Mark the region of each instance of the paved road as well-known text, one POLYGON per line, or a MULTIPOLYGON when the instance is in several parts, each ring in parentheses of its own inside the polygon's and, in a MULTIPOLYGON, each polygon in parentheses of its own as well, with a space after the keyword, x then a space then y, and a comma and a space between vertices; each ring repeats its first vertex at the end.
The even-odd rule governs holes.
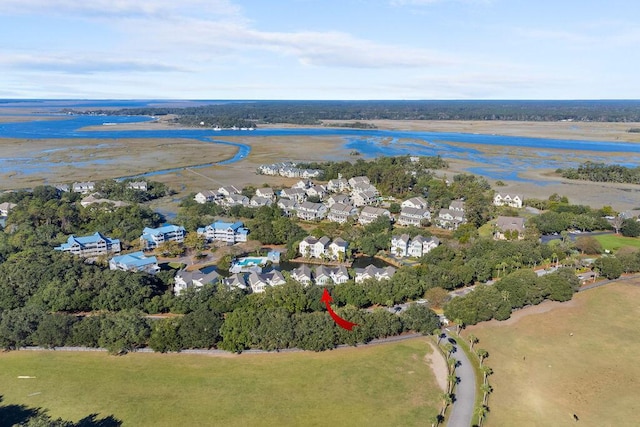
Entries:
MULTIPOLYGON (((449 427, 468 427, 472 425, 472 421, 474 410, 476 391, 476 381, 473 366, 468 358, 460 346, 454 344, 455 351, 451 354, 455 359, 459 361, 456 371, 456 375, 460 380, 455 390, 455 398, 447 425, 449 427)), ((447 331, 447 339, 452 339, 447 331)))

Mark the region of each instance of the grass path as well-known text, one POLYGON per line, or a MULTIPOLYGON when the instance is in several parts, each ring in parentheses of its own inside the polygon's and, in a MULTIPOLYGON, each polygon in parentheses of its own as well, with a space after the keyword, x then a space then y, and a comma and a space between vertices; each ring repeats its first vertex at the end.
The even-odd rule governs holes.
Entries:
POLYGON ((640 279, 630 279, 575 295, 570 303, 556 303, 547 311, 539 310, 540 306, 532 307, 532 314, 528 314, 526 309, 520 311, 517 319, 501 322, 490 322, 469 328, 465 333, 473 332, 480 340, 478 347, 486 349, 490 355, 486 363, 495 370, 489 381, 495 390, 489 400, 490 413, 485 426, 552 426, 576 425, 573 414, 579 417, 579 425, 598 426, 634 426, 640 424, 640 403, 637 398, 640 394, 640 366, 637 362, 637 356, 640 352, 640 325, 637 320, 640 316, 640 279))
POLYGON ((240 426, 263 425, 294 426, 421 425, 438 410, 440 390, 425 356, 432 351, 425 338, 415 338, 404 342, 318 353, 239 355, 220 357, 196 355, 131 354, 123 357, 109 356, 103 353, 12 352, 0 354, 0 393, 4 398, 3 405, 14 403, 49 409, 51 416, 75 420, 97 412, 101 417, 112 415, 128 425, 143 426, 208 425, 240 426), (20 379, 19 376, 35 376, 30 379, 20 379))

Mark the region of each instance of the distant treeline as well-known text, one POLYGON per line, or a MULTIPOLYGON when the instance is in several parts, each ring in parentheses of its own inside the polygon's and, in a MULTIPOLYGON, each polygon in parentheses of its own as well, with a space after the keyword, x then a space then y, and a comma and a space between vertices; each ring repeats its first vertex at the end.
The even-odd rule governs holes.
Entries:
POLYGON ((569 101, 518 101, 514 100, 502 101, 423 101, 220 101, 215 104, 184 108, 174 107, 148 107, 98 111, 90 112, 112 115, 176 115, 176 123, 193 126, 199 126, 203 123, 208 126, 230 127, 234 126, 243 127, 256 126, 262 124, 285 123, 304 125, 319 125, 322 121, 335 120, 363 121, 370 120, 497 120, 520 121, 553 121, 636 122, 640 121, 640 101, 619 100, 569 101))
POLYGON ((640 167, 631 168, 620 165, 609 165, 602 163, 585 162, 576 168, 557 169, 557 171, 565 178, 598 182, 610 182, 625 183, 640 184, 640 167))

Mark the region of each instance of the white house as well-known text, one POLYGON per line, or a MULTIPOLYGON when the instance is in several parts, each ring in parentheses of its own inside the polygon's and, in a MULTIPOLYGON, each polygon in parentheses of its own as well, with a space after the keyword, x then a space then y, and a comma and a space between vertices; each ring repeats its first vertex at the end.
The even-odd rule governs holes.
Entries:
POLYGON ((319 240, 312 236, 308 236, 299 243, 299 252, 303 257, 314 258, 321 258, 326 255, 326 251, 331 240, 327 236, 323 236, 319 240))
POLYGON ((335 260, 344 261, 346 258, 346 253, 348 246, 348 242, 339 237, 338 237, 329 244, 327 248, 326 253, 330 259, 335 260))
POLYGON ((132 181, 127 184, 128 188, 137 190, 142 191, 147 191, 148 186, 146 181, 132 181))
POLYGON ((349 204, 335 203, 331 207, 327 215, 327 219, 332 222, 345 223, 350 220, 358 214, 358 210, 353 206, 349 204))
POLYGON ((114 257, 109 260, 109 269, 115 270, 145 272, 151 274, 156 274, 160 269, 155 256, 148 257, 141 251, 131 253, 114 257))
POLYGON ((241 194, 231 194, 226 196, 225 196, 220 200, 218 202, 220 205, 228 207, 237 206, 250 206, 250 200, 248 197, 241 194))
POLYGON ((153 249, 165 242, 170 241, 183 242, 186 232, 185 227, 167 224, 157 228, 144 227, 140 240, 144 249, 153 249))
POLYGON ((287 216, 291 216, 293 212, 297 209, 298 205, 294 200, 286 199, 287 198, 282 198, 278 200, 277 205, 279 208, 283 210, 285 215, 287 216))
POLYGON ((198 203, 200 204, 204 204, 207 202, 212 202, 220 197, 221 197, 217 192, 210 190, 205 190, 201 192, 199 192, 194 196, 194 200, 198 203))
POLYGON ((314 185, 307 189, 306 188, 306 193, 308 197, 317 197, 321 199, 325 196, 326 192, 325 188, 319 185, 314 185))
POLYGON ((355 282, 360 283, 364 281, 369 279, 382 280, 388 280, 395 274, 396 270, 395 268, 390 266, 381 268, 377 267, 373 265, 369 265, 364 268, 355 268, 355 282))
POLYGON ((224 186, 219 188, 217 192, 222 195, 224 196, 228 196, 234 194, 241 194, 242 190, 232 185, 228 186, 224 186))
POLYGON ((109 238, 96 231, 93 235, 78 237, 73 235, 69 236, 66 243, 54 248, 56 250, 73 253, 72 254, 84 257, 90 257, 113 253, 119 253, 121 250, 120 240, 109 238))
POLYGON ((322 219, 326 216, 327 208, 324 204, 320 203, 316 203, 305 201, 298 205, 296 212, 296 216, 301 219, 309 221, 318 221, 322 219))
POLYGON ((310 268, 307 264, 303 264, 296 268, 291 271, 291 277, 295 280, 302 284, 308 285, 312 283, 312 273, 310 268))
POLYGON ((333 179, 328 181, 327 184, 327 190, 333 192, 341 192, 345 191, 349 189, 349 186, 348 181, 342 178, 337 178, 339 179, 333 179))
POLYGON ((244 227, 244 223, 240 221, 232 223, 218 220, 205 227, 197 229, 197 234, 205 237, 209 241, 221 241, 226 242, 229 244, 234 244, 240 242, 246 242, 249 231, 248 229, 244 227))
POLYGON ((441 209, 438 214, 438 217, 436 221, 436 225, 442 228, 453 230, 457 229, 460 225, 466 222, 465 209, 464 201, 460 200, 456 200, 451 202, 448 209, 441 209))
POLYGON ((370 181, 368 177, 366 176, 356 176, 358 177, 353 177, 348 180, 348 184, 349 186, 352 190, 361 189, 368 189, 370 185, 370 181))
POLYGON ((213 284, 219 281, 221 276, 214 270, 208 273, 204 273, 200 270, 192 271, 187 271, 183 269, 177 272, 174 278, 174 286, 173 290, 175 295, 178 296, 184 291, 189 288, 200 288, 207 284, 213 284))
POLYGON ((269 199, 274 200, 275 198, 275 194, 273 189, 269 187, 260 187, 262 188, 257 188, 255 192, 255 196, 269 199))
POLYGON ((431 217, 429 210, 421 208, 415 208, 406 206, 402 208, 400 213, 398 217, 397 224, 405 226, 413 225, 419 227, 426 221, 430 221, 431 217))
POLYGON ((72 185, 72 191, 75 192, 85 194, 95 190, 95 183, 91 181, 86 181, 88 182, 74 182, 72 185))
POLYGON ((350 205, 351 201, 349 195, 343 194, 334 194, 329 197, 325 202, 329 208, 336 204, 345 204, 350 205))
POLYGON ((358 218, 358 222, 363 225, 369 224, 374 221, 381 216, 386 216, 390 220, 391 216, 390 212, 386 209, 382 208, 378 208, 370 206, 365 206, 361 211, 358 218))
POLYGON ((314 185, 313 184, 310 180, 306 179, 302 179, 304 180, 300 180, 292 186, 292 188, 303 189, 301 190, 306 190, 312 187, 314 185))
POLYGON ((280 191, 280 198, 287 198, 295 201, 299 203, 303 202, 307 197, 306 193, 303 189, 295 188, 287 188, 280 191))
POLYGON ((9 212, 18 205, 15 205, 17 204, 6 202, 2 203, 0 203, 0 217, 4 217, 8 216, 9 212))
POLYGON ((248 283, 254 293, 260 293, 265 292, 266 288, 270 286, 276 286, 285 284, 286 282, 280 271, 274 270, 266 273, 251 272, 247 280, 248 283))
POLYGON ((351 194, 351 198, 355 206, 360 207, 375 204, 378 202, 378 193, 370 190, 354 190, 351 194))
POLYGON ((273 203, 273 199, 271 198, 267 198, 256 195, 254 195, 251 199, 249 203, 250 206, 253 207, 269 206, 273 203))
POLYGON ((508 194, 500 193, 495 193, 493 200, 493 204, 496 206, 509 206, 515 208, 522 208, 523 204, 523 198, 521 195, 517 194, 512 195, 508 194))
POLYGON ((397 257, 414 257, 419 258, 432 250, 440 244, 438 237, 430 237, 426 238, 420 235, 410 238, 408 234, 394 235, 391 241, 391 254, 397 257))
POLYGON ((248 286, 245 278, 242 273, 235 273, 237 274, 232 274, 228 277, 222 279, 222 283, 226 286, 230 288, 247 289, 248 286))
POLYGON ((408 234, 403 234, 401 235, 396 235, 392 236, 391 242, 391 246, 390 250, 391 254, 397 257, 407 257, 407 250, 410 237, 408 234))
POLYGON ((428 208, 428 204, 427 200, 422 197, 413 197, 411 198, 406 200, 401 203, 401 208, 408 208, 421 209, 425 210, 428 208))
POLYGON ((347 282, 349 279, 348 271, 344 266, 336 267, 317 266, 314 271, 315 284, 322 286, 332 283, 337 284, 341 284, 347 282))

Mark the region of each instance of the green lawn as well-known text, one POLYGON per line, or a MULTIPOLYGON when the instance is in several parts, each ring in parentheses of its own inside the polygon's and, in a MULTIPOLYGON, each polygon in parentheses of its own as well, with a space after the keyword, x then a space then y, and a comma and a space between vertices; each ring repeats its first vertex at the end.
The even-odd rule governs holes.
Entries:
POLYGON ((68 352, 31 352, 25 351, 0 353, 0 393, 3 397, 2 405, 17 404, 48 409, 51 416, 76 421, 96 412, 101 418, 111 415, 123 421, 123 426, 253 426, 258 425, 325 426, 424 425, 437 410, 440 392, 425 355, 432 351, 423 337, 398 343, 346 349, 320 353, 292 353, 228 356, 144 354, 140 353, 117 357, 102 353, 68 352), (35 376, 31 379, 19 379, 18 376, 35 376))
POLYGON ((640 238, 625 237, 621 235, 609 234, 604 235, 595 235, 595 239, 599 241, 603 248, 611 251, 615 251, 623 247, 636 247, 640 248, 640 238))
POLYGON ((640 304, 640 280, 612 284, 577 294, 572 301, 525 309, 530 311, 554 307, 550 311, 527 315, 514 322, 491 322, 468 328, 464 334, 472 332, 480 339, 477 348, 485 348, 490 354, 486 362, 495 373, 489 377, 494 393, 490 395, 489 406, 490 412, 485 426, 639 426, 640 366, 637 362, 640 351, 640 304), (579 423, 573 419, 573 413, 579 417, 579 423))

